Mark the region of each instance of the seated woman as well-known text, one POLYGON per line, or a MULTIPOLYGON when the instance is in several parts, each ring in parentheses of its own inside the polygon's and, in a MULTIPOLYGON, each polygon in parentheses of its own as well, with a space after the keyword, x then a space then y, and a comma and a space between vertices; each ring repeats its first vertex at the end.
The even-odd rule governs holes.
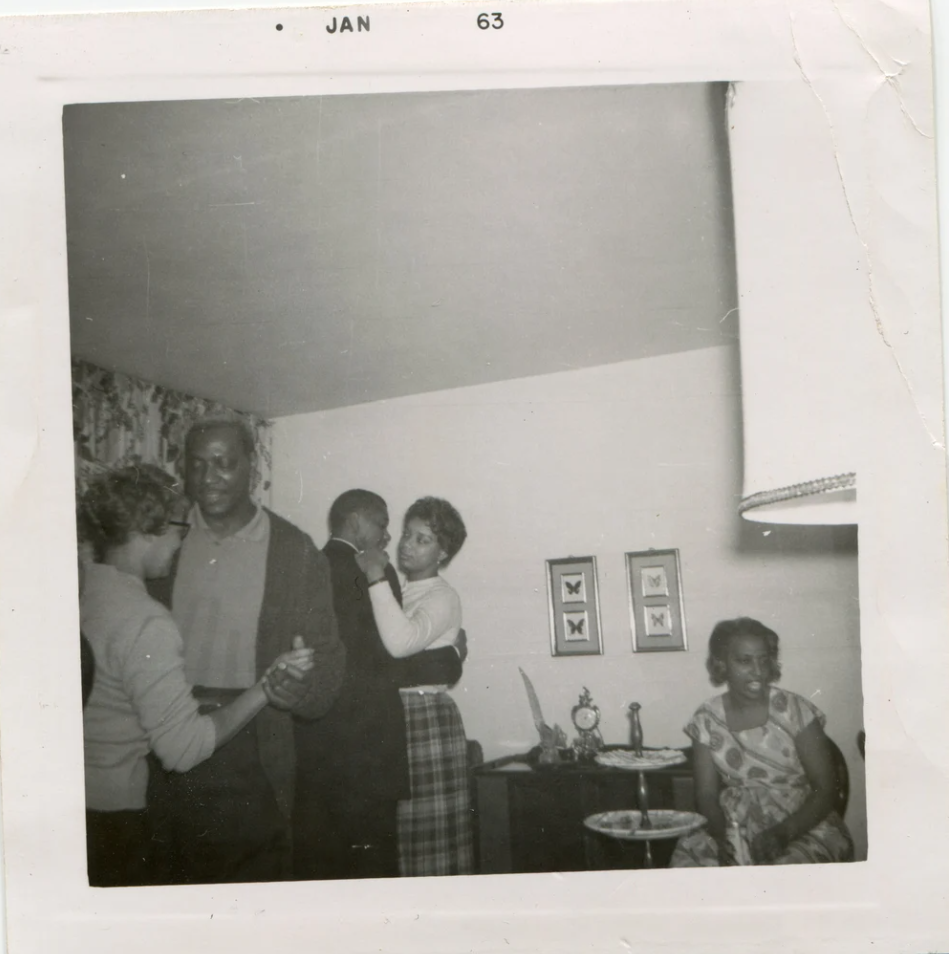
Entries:
MULTIPOLYGON (((406 717, 411 798, 398 803, 399 870, 402 877, 469 874, 473 869, 473 850, 467 772, 467 743, 461 716, 445 686, 423 686, 400 690, 406 717)), ((458 553, 468 533, 457 510, 447 501, 428 496, 413 503, 405 514, 402 536, 398 546, 398 563, 406 579, 401 607, 387 584, 384 573, 389 557, 379 548, 358 553, 357 560, 367 576, 374 617, 384 646, 397 659, 426 650, 455 645, 462 625, 461 601, 456 592, 438 573, 458 553)))
POLYGON ((84 738, 88 873, 93 887, 149 883, 149 836, 146 821, 147 756, 150 748, 168 770, 185 772, 206 759, 253 718, 268 703, 266 680, 276 667, 304 672, 312 666, 312 650, 300 649, 281 655, 260 681, 222 709, 202 716, 185 677, 182 640, 169 612, 146 593, 144 579, 165 575, 181 542, 183 523, 173 518, 184 511, 184 502, 172 491, 173 479, 156 467, 143 465, 111 470, 96 481, 81 498, 79 512, 80 534, 93 546, 96 562, 84 566, 80 603, 81 630, 92 648, 96 676, 83 714, 84 738))
POLYGON ((780 677, 778 635, 755 619, 741 618, 718 623, 711 634, 706 665, 713 685, 727 684, 728 690, 701 705, 684 731, 692 738, 697 811, 708 819, 707 827, 681 838, 669 864, 674 867, 749 864, 807 864, 854 860, 851 836, 834 809, 835 773, 824 729, 825 717, 808 699, 770 685, 780 677))

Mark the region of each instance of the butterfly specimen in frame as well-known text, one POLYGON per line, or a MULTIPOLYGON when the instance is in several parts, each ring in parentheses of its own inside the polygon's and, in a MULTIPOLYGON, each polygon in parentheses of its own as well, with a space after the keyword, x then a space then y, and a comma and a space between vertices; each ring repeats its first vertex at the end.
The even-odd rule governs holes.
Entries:
POLYGON ((587 597, 586 594, 586 586, 584 573, 564 573, 561 578, 561 594, 562 602, 566 603, 573 602, 585 602, 587 597))
POLYGON ((563 616, 564 624, 564 637, 566 641, 588 641, 591 635, 589 630, 588 615, 586 611, 565 612, 563 616))
POLYGON ((678 549, 652 550, 626 552, 627 577, 630 617, 634 651, 661 652, 687 649, 685 610, 681 586, 681 573, 678 549))
POLYGON ((672 613, 669 606, 644 607, 644 611, 646 626, 646 634, 649 636, 667 636, 672 635, 672 613))
POLYGON ((654 566, 641 569, 641 577, 642 591, 644 596, 664 596, 668 595, 668 581, 665 568, 661 566, 654 566))
POLYGON ((568 558, 547 561, 547 590, 552 654, 568 656, 601 654, 603 650, 600 628, 596 559, 592 556, 582 557, 572 556, 568 558))

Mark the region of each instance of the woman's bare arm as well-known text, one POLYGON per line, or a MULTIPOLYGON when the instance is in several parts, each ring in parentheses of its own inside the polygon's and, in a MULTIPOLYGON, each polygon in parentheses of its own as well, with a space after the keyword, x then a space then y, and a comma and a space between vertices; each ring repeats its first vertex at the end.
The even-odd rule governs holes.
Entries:
POLYGON ((756 863, 769 863, 784 854, 790 842, 802 836, 826 818, 833 808, 835 797, 836 781, 834 767, 827 738, 819 721, 815 720, 799 733, 795 740, 796 749, 812 789, 811 793, 798 810, 771 828, 761 833, 751 845, 752 856, 756 863))
POLYGON ((720 863, 724 865, 735 864, 730 845, 727 840, 727 823, 720 801, 721 778, 713 760, 710 749, 702 743, 693 742, 693 773, 697 811, 707 819, 707 831, 718 847, 720 863))
POLYGON ((268 703, 261 680, 225 706, 207 713, 215 727, 215 751, 232 738, 260 712, 268 703))

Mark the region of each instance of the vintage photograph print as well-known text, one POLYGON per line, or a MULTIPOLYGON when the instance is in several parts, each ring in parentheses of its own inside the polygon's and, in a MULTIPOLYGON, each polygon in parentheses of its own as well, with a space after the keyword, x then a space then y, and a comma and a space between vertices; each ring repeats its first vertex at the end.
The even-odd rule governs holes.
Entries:
POLYGON ((24 951, 165 944, 207 950, 323 942, 345 928, 363 950, 577 950, 576 927, 591 949, 632 939, 686 950, 689 924, 705 946, 766 937, 776 909, 798 911, 824 949, 847 949, 853 919, 878 940, 900 919, 907 950, 940 949, 928 924, 900 912, 937 909, 949 825, 938 808, 943 682, 934 634, 946 632, 945 473, 928 9, 923 3, 668 3, 467 5, 51 19, 42 27, 6 21, 0 42, 3 218, 3 387, 13 505, 3 509, 1 729, 10 934, 24 951), (598 738, 572 738, 580 693, 596 700, 598 738), (867 793, 884 759, 893 799, 867 793), (742 928, 715 934, 722 912, 737 912, 742 928), (926 817, 925 835, 898 821, 926 817))
MULTIPOLYGON (((626 517, 608 475, 628 469, 626 447, 650 447, 628 478, 666 520, 701 511, 678 535, 684 548, 703 547, 697 588, 744 593, 697 609, 698 653, 727 605, 780 634, 786 656, 810 655, 814 674, 827 671, 808 643, 808 613, 838 620, 819 648, 834 653, 830 727, 854 758, 861 721, 856 534, 804 527, 763 539, 729 505, 739 476, 731 465, 741 433, 736 259, 747 209, 736 170, 759 161, 746 140, 770 100, 722 82, 72 104, 62 111, 83 647, 94 666, 84 717, 88 878, 92 886, 331 880, 639 866, 646 858, 585 829, 580 811, 550 817, 540 804, 518 814, 495 805, 497 761, 521 754, 505 750, 506 724, 528 713, 495 676, 471 678, 494 660, 534 652, 544 624, 530 586, 513 587, 472 564, 519 533, 570 547, 555 518, 599 520, 596 500, 610 500, 612 529, 596 536, 605 553, 618 550, 626 517), (841 584, 832 603, 787 597, 819 587, 829 560, 841 584), (490 469, 472 455, 480 446, 503 448, 504 472, 490 469), (738 544, 757 557, 731 573, 738 544), (538 485, 535 461, 558 461, 538 485), (609 436, 619 427, 634 431, 621 446, 609 436), (378 434, 391 434, 392 447, 379 457, 378 434), (508 633, 504 618, 534 620, 508 633), (509 840, 523 855, 497 853, 509 840)), ((551 656, 600 656, 621 642, 617 575, 602 607, 595 556, 547 560, 551 656)), ((678 550, 625 555, 636 654, 688 649, 678 550)), ((689 748, 678 732, 706 690, 670 669, 661 702, 645 715, 657 741, 689 748)), ((702 796, 685 785, 689 764, 651 779, 652 807, 694 811, 702 796)), ((850 860, 864 854, 862 794, 856 770, 845 853, 831 837, 808 860, 850 860)), ((586 678, 609 709, 620 708, 637 677, 626 658, 586 678)), ((587 814, 615 801, 623 770, 600 767, 571 777, 596 791, 587 814)), ((704 849, 678 853, 672 838, 650 849, 665 864, 692 864, 704 849)), ((555 672, 533 666, 538 698, 552 698, 555 672)), ((787 117, 821 118, 818 103, 793 101, 787 117)), ((524 547, 508 577, 530 579, 524 547)), ((624 743, 626 726, 604 724, 607 742, 624 743)), ((755 816, 780 821, 786 809, 768 802, 755 816)))

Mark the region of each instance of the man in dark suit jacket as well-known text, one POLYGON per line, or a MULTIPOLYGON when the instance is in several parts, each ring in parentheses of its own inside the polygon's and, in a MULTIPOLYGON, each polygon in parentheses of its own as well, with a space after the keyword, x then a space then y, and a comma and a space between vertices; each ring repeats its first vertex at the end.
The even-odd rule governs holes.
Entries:
MULTIPOLYGON (((354 559, 359 551, 387 545, 389 516, 384 499, 365 490, 350 490, 339 496, 330 509, 330 540, 323 550, 329 561, 334 604, 340 637, 346 647, 347 664, 343 687, 332 710, 319 722, 296 722, 297 782, 293 823, 294 843, 294 877, 304 880, 395 877, 399 875, 396 818, 397 801, 410 797, 405 720, 399 689, 419 685, 453 685, 460 678, 465 647, 463 635, 460 645, 422 652, 399 660, 391 657, 382 642, 375 623, 366 578, 354 559)), ((402 594, 394 570, 389 565, 386 580, 399 600, 402 594)))

